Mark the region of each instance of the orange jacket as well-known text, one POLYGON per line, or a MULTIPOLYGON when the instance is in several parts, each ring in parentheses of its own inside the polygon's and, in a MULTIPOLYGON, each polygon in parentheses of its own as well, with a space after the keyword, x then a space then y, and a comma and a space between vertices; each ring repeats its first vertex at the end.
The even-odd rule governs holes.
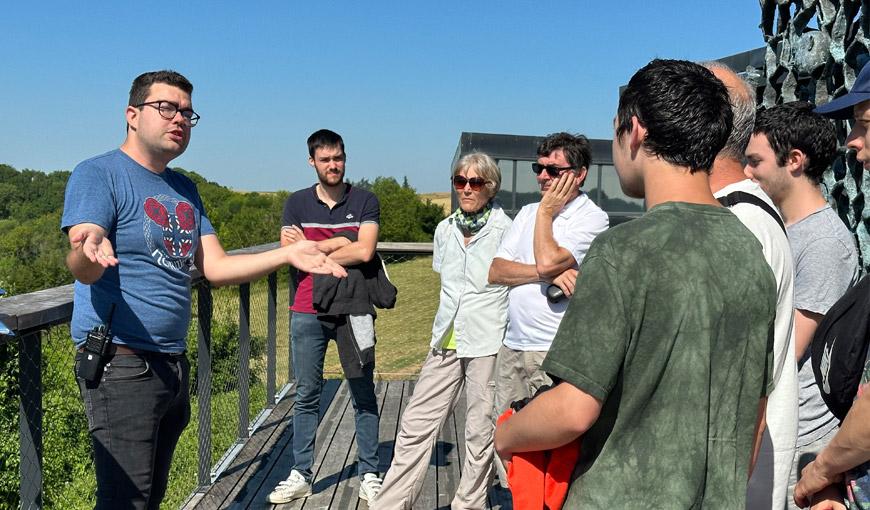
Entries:
MULTIPOLYGON (((581 439, 579 438, 554 450, 514 453, 507 467, 508 480, 513 500, 513 507, 517 510, 560 510, 565 500, 573 471, 580 455, 581 439)), ((498 418, 497 423, 501 424, 514 414, 514 410, 509 408, 498 418)))

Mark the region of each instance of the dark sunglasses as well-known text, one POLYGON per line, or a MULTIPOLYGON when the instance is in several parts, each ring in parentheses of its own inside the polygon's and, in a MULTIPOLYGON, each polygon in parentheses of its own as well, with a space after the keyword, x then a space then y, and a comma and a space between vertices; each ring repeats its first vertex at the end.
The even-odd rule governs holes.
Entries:
POLYGON ((452 177, 452 181, 454 188, 458 191, 464 190, 465 186, 469 185, 472 191, 480 191, 481 189, 487 182, 486 180, 478 177, 474 177, 469 179, 461 175, 457 175, 452 177))
POLYGON ((550 177, 555 178, 562 174, 564 171, 573 170, 576 168, 572 166, 563 167, 559 167, 552 165, 544 165, 537 163, 532 163, 532 170, 535 175, 539 175, 545 170, 550 177))

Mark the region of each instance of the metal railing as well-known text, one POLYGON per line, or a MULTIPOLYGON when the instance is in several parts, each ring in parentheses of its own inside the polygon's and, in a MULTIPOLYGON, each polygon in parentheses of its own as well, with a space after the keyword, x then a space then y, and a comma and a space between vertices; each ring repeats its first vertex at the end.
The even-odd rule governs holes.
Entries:
MULTIPOLYGON (((289 313, 278 313, 279 306, 286 310, 294 295, 293 276, 286 268, 254 282, 217 289, 197 275, 193 282, 193 318, 188 335, 188 355, 192 368, 191 395, 192 421, 182 436, 174 458, 167 506, 181 506, 187 497, 211 484, 232 461, 247 441, 292 387, 289 313)), ((93 506, 93 474, 74 462, 90 456, 90 439, 72 368, 74 353, 70 345, 68 324, 72 313, 72 285, 0 299, 0 319, 14 334, 0 337, 0 367, 7 372, 0 377, 6 377, 0 419, 9 419, 16 399, 18 406, 18 456, 8 455, 0 463, 0 476, 17 471, 19 508, 87 508, 93 506)), ((426 261, 415 259, 432 255, 432 243, 379 243, 378 250, 400 292, 396 310, 381 314, 378 319, 396 322, 393 336, 408 336, 408 320, 430 325, 437 302, 437 280, 426 261), (403 300, 403 285, 411 295, 403 300), (422 299, 420 289, 430 293, 422 299)), ((0 508, 10 504, 11 491, 9 480, 0 480, 0 508)), ((276 247, 276 243, 238 250, 231 253, 255 253, 276 247)), ((337 357, 325 365, 325 374, 339 375, 337 357)), ((379 346, 391 342, 379 326, 379 346)), ((420 362, 428 342, 413 340, 421 345, 420 362)), ((427 338, 429 328, 420 335, 427 338)), ((397 375, 414 375, 406 371, 397 375)))

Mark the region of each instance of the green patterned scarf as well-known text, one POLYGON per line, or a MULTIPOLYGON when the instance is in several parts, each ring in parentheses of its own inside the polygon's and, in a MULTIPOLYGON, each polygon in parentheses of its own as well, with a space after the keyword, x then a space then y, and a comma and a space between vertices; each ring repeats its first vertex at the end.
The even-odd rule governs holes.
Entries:
POLYGON ((492 201, 489 201, 483 208, 475 212, 467 213, 459 207, 452 215, 456 224, 465 236, 470 236, 476 234, 487 222, 490 216, 492 209, 492 201))

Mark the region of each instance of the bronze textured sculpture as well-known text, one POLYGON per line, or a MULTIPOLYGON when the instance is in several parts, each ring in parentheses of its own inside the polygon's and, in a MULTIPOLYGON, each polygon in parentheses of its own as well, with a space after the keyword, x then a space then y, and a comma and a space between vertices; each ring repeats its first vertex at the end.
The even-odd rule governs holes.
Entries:
MULTIPOLYGON (((859 71, 870 58, 868 47, 870 0, 760 0, 761 16, 761 28, 766 45, 764 77, 748 69, 747 76, 754 76, 763 92, 759 94, 762 106, 803 99, 819 105, 846 93, 851 87, 859 71)), ((849 128, 847 121, 836 121, 838 139, 843 150, 824 176, 822 191, 834 205, 841 217, 857 237, 862 265, 865 272, 870 268, 870 207, 865 206, 865 198, 870 190, 870 174, 865 174, 861 164, 856 161, 853 153, 846 152, 844 147, 849 128)))

